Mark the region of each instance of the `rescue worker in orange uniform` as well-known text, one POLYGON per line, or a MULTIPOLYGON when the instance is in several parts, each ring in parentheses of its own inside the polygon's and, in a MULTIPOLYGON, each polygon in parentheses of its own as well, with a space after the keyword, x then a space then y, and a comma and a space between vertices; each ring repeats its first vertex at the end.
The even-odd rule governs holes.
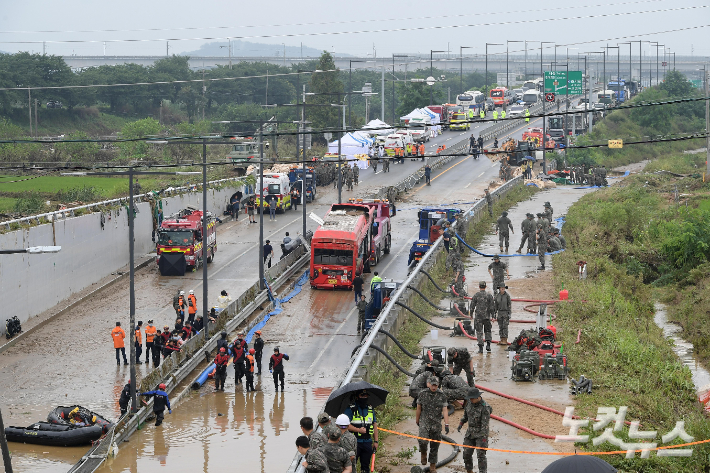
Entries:
POLYGON ((184 319, 184 312, 186 304, 185 295, 184 291, 180 291, 177 304, 177 314, 180 318, 184 319))
POLYGON ((145 329, 146 342, 145 346, 146 352, 146 359, 145 363, 148 364, 150 358, 153 354, 154 350, 154 339, 157 332, 157 328, 153 324, 153 320, 149 320, 145 329))
POLYGON ((425 154, 425 148, 424 144, 420 144, 419 147, 419 154, 423 161, 425 158, 424 159, 425 154))
POLYGON ((116 321, 116 326, 111 332, 111 337, 112 337, 116 354, 117 365, 120 365, 119 351, 123 357, 124 365, 127 365, 128 363, 125 352, 125 347, 124 340, 126 335, 124 330, 121 327, 121 323, 116 321))
POLYGON ((249 349, 249 353, 246 357, 245 365, 246 371, 246 392, 255 391, 253 381, 254 383, 254 374, 255 358, 254 360, 255 348, 249 349))
POLYGON ((135 331, 135 342, 134 347, 135 345, 136 364, 142 364, 140 359, 142 352, 142 331, 141 333, 142 325, 142 321, 138 321, 135 331))
POLYGON ((227 375, 227 368, 229 360, 229 356, 226 351, 225 347, 220 347, 219 351, 214 360, 216 366, 216 370, 214 378, 215 380, 215 391, 224 390, 224 385, 227 375))
POLYGON ((187 298, 188 314, 188 320, 191 324, 194 320, 197 308, 197 301, 193 290, 190 290, 187 298))

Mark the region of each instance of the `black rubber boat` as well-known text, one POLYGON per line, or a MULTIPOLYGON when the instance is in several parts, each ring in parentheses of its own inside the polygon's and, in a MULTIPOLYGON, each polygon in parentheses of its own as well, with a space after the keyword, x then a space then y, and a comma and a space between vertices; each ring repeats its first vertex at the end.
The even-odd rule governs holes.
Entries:
POLYGON ((87 445, 101 438, 104 433, 104 427, 100 425, 96 425, 81 427, 71 425, 55 424, 47 422, 38 422, 27 427, 16 427, 12 426, 5 429, 5 434, 8 441, 36 444, 51 446, 70 446, 87 445))
POLYGON ((47 422, 38 422, 26 427, 11 426, 5 429, 5 434, 8 441, 28 443, 52 446, 73 446, 90 444, 103 436, 111 426, 111 422, 97 414, 81 406, 76 405, 68 407, 60 406, 51 411, 47 417, 47 422), (76 425, 69 419, 75 419, 87 425, 76 425))

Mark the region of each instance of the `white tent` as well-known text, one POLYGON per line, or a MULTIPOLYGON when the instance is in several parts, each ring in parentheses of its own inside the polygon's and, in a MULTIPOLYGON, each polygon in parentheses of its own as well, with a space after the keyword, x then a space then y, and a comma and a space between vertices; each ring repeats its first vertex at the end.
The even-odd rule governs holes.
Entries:
POLYGON ((386 135, 394 132, 394 129, 384 122, 378 119, 372 120, 363 127, 362 131, 374 135, 386 135))
POLYGON ((438 113, 435 112, 431 110, 427 107, 426 107, 422 109, 422 111, 430 116, 432 120, 432 124, 439 124, 441 120, 441 118, 438 113))
MULTIPOLYGON (((356 159, 355 155, 367 155, 369 148, 375 141, 363 132, 351 132, 342 137, 341 142, 341 154, 345 159, 352 160, 356 159)), ((368 160, 358 160, 356 161, 349 161, 349 165, 353 166, 357 165, 360 169, 368 169, 368 160)), ((328 144, 328 149, 329 153, 338 154, 338 141, 336 140, 328 144)))

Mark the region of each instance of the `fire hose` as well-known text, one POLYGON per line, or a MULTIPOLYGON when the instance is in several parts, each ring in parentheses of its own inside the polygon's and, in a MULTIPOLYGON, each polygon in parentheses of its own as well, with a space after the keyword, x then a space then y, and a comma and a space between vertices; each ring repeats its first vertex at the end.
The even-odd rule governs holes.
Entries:
POLYGON ((405 354, 411 358, 416 359, 420 359, 420 357, 409 352, 393 335, 381 328, 380 327, 379 332, 385 335, 391 339, 405 354))
POLYGON ((437 324, 425 318, 408 306, 395 300, 395 304, 400 306, 408 310, 423 321, 430 325, 443 330, 453 330, 453 328, 440 325, 437 324))
POLYGON ((406 286, 418 294, 428 303, 434 308, 438 310, 447 311, 450 309, 439 307, 437 306, 420 291, 416 288, 410 285, 406 286))
POLYGON ((465 299, 470 300, 472 299, 472 297, 466 296, 460 296, 455 290, 454 286, 452 284, 451 288, 451 292, 458 297, 461 297, 465 299))
POLYGON ((395 367, 403 373, 412 378, 416 377, 416 374, 408 372, 407 370, 400 365, 387 353, 376 345, 372 344, 369 348, 371 348, 379 352, 385 356, 391 363, 395 365, 395 367))
MULTIPOLYGON (((478 340, 477 337, 472 336, 467 333, 461 321, 458 322, 459 327, 464 335, 470 339, 474 340, 478 340)), ((491 343, 499 343, 499 341, 495 340, 491 340, 491 343)))
MULTIPOLYGON (((459 452, 460 448, 453 439, 443 434, 441 437, 444 441, 454 444, 452 453, 447 457, 445 459, 441 460, 436 463, 436 468, 441 468, 455 459, 459 452)), ((413 466, 410 471, 412 473, 421 473, 419 472, 428 473, 431 467, 428 466, 422 467, 420 466, 413 466)))
POLYGON ((449 291, 444 290, 437 284, 433 278, 428 272, 423 269, 420 269, 420 272, 426 275, 435 287, 440 291, 444 293, 449 293, 449 291))

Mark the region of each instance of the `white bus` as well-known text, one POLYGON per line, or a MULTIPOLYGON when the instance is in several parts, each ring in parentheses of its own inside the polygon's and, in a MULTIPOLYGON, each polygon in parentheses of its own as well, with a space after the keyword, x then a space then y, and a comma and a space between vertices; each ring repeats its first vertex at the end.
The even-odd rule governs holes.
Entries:
POLYGON ((478 115, 480 111, 484 106, 485 102, 485 97, 482 92, 476 91, 469 91, 458 95, 456 99, 456 105, 462 107, 463 112, 467 113, 469 109, 473 109, 474 114, 478 115))

